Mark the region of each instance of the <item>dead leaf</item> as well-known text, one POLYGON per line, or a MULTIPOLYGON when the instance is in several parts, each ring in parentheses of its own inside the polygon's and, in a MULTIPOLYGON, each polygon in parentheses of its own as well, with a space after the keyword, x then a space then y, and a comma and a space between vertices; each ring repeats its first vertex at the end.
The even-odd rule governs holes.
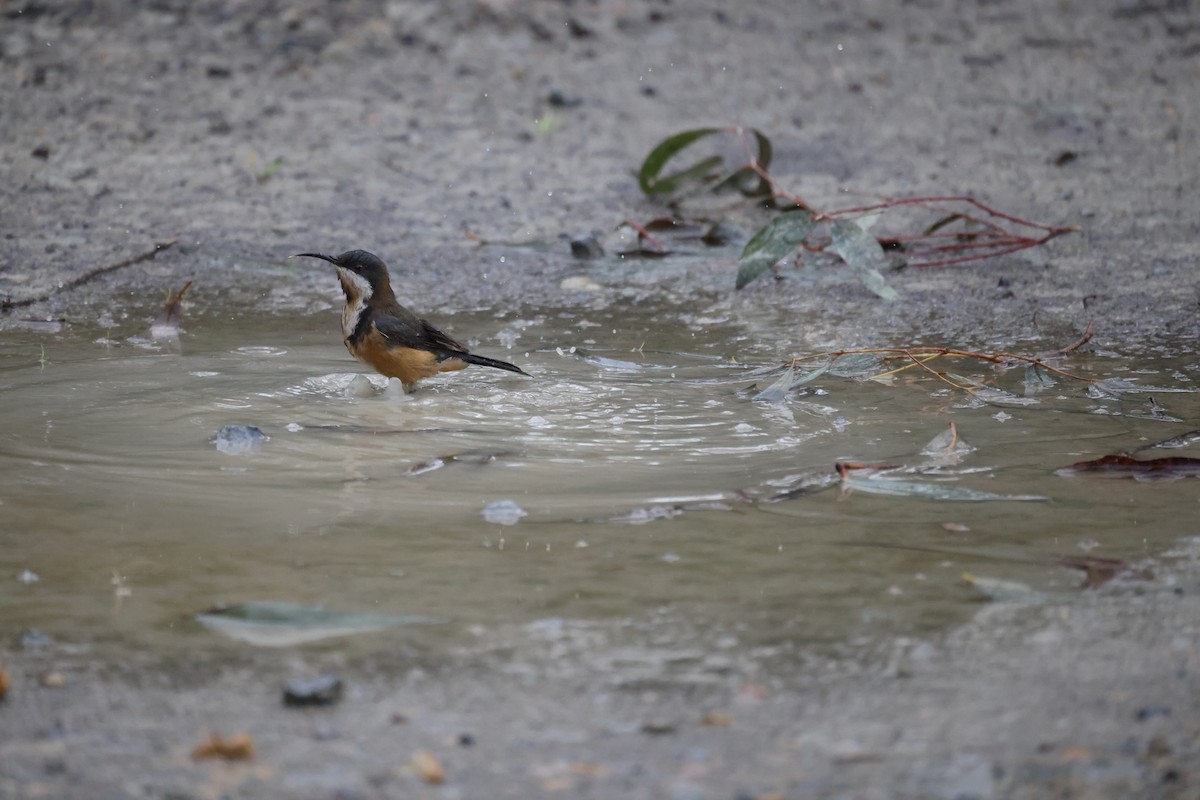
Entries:
POLYGON ((193 284, 189 279, 179 290, 171 293, 162 310, 156 319, 151 331, 157 331, 160 336, 173 332, 177 333, 182 323, 182 308, 181 303, 184 295, 188 289, 193 284))
POLYGON ((1081 746, 1066 746, 1058 755, 1056 759, 1059 763, 1066 763, 1084 761, 1092 758, 1092 751, 1088 748, 1081 746))
POLYGON ((439 785, 445 782, 445 772, 441 761, 434 755, 426 751, 418 751, 411 759, 408 766, 426 783, 432 785, 439 785))
POLYGON ((1135 569, 1122 560, 1088 555, 1063 555, 1055 557, 1055 563, 1065 567, 1085 571, 1085 578, 1080 588, 1087 589, 1099 588, 1119 575, 1124 575, 1134 579, 1147 581, 1155 579, 1153 572, 1148 569, 1135 569))
POLYGON ((2 667, 0 667, 0 699, 4 699, 11 684, 11 681, 9 677, 2 667))
POLYGON ((65 676, 59 672, 50 672, 41 676, 40 681, 40 685, 47 688, 61 688, 65 686, 66 682, 65 676))
POLYGON ((703 726, 718 727, 730 727, 733 723, 733 719, 728 713, 721 711, 710 711, 701 718, 700 723, 703 726))
POLYGON ((197 746, 192 753, 192 757, 197 760, 217 758, 229 761, 235 761, 252 760, 255 755, 252 740, 248 733, 243 732, 235 735, 229 739, 224 739, 220 736, 214 734, 206 741, 197 746))
POLYGON ((1161 478, 1200 477, 1200 459, 1185 457, 1169 457, 1141 460, 1125 454, 1112 454, 1093 460, 1079 462, 1057 469, 1056 473, 1060 475, 1087 474, 1100 474, 1118 477, 1131 477, 1141 480, 1161 478))
POLYGON ((575 788, 576 779, 581 777, 592 778, 600 778, 607 774, 608 768, 604 765, 587 762, 564 762, 560 761, 546 764, 535 764, 530 770, 534 777, 538 779, 542 791, 548 793, 566 792, 575 788))

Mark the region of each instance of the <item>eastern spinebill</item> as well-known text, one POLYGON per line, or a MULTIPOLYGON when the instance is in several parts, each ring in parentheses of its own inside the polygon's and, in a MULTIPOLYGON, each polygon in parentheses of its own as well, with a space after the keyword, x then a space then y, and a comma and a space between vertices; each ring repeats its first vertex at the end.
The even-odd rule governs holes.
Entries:
POLYGON ((491 367, 525 375, 524 371, 510 363, 470 353, 466 347, 399 303, 391 287, 387 266, 376 255, 362 250, 351 250, 336 256, 317 253, 304 253, 297 256, 320 259, 333 264, 345 296, 345 303, 342 314, 342 328, 345 344, 350 353, 385 376, 398 378, 408 392, 420 380, 447 371, 461 370, 471 364, 491 367))

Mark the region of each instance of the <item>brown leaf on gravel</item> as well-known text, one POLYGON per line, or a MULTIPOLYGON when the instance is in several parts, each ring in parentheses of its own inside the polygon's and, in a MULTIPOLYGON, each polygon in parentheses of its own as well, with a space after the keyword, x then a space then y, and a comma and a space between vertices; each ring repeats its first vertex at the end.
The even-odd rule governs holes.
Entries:
POLYGON ((6 695, 11 683, 10 679, 2 667, 0 667, 0 699, 3 699, 6 695))
POLYGON ((733 723, 733 719, 728 713, 721 711, 710 711, 701 718, 700 723, 703 726, 716 727, 730 727, 733 723))
POLYGON ((445 782, 445 770, 440 760, 434 755, 426 751, 419 751, 414 754, 409 763, 409 767, 425 782, 432 785, 439 785, 445 782))
POLYGON ((1063 748, 1057 755, 1055 760, 1059 763, 1068 763, 1088 760, 1093 757, 1092 751, 1087 747, 1072 745, 1063 748))
POLYGON ((575 788, 577 778, 601 778, 607 774, 608 768, 604 765, 588 762, 559 762, 534 765, 530 771, 538 781, 543 792, 562 792, 569 791, 575 788))
POLYGON ((1085 578, 1080 588, 1087 589, 1099 588, 1120 574, 1134 579, 1147 581, 1155 579, 1153 572, 1147 568, 1135 569, 1122 560, 1088 555, 1063 555, 1055 557, 1055 563, 1065 567, 1084 571, 1085 578))
POLYGON ((217 758, 229 761, 235 761, 252 760, 255 755, 252 740, 248 733, 241 732, 228 739, 224 739, 220 736, 214 734, 206 741, 197 746, 192 753, 192 757, 197 760, 217 758))

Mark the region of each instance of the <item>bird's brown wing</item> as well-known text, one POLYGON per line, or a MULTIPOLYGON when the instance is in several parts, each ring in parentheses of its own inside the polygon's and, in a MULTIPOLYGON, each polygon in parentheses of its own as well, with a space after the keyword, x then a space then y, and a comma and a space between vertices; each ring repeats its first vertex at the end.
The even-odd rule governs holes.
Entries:
POLYGON ((382 336, 394 345, 424 350, 434 353, 440 360, 467 352, 467 348, 428 322, 413 315, 407 316, 400 316, 389 314, 377 314, 373 321, 376 328, 382 336))

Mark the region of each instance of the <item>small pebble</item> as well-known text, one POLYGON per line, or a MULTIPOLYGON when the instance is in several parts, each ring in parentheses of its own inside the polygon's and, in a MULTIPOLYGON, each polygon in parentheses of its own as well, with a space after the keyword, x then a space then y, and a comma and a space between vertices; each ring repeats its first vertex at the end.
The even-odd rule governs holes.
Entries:
POLYGON ((586 259, 592 259, 604 257, 604 250, 602 246, 595 236, 589 235, 572 238, 570 242, 571 253, 575 258, 586 259))
POLYGON ((224 454, 237 455, 246 454, 258 448, 262 442, 270 440, 258 426, 235 424, 222 427, 216 437, 216 449, 224 454))
POLYGON ((337 702, 341 698, 343 687, 342 679, 334 675, 325 675, 314 678, 292 681, 286 684, 283 691, 283 701, 286 706, 296 707, 300 706, 329 705, 337 702))
POLYGON ((47 634, 35 628, 30 628, 21 632, 19 636, 19 643, 22 649, 33 649, 47 646, 53 643, 54 639, 47 634))

